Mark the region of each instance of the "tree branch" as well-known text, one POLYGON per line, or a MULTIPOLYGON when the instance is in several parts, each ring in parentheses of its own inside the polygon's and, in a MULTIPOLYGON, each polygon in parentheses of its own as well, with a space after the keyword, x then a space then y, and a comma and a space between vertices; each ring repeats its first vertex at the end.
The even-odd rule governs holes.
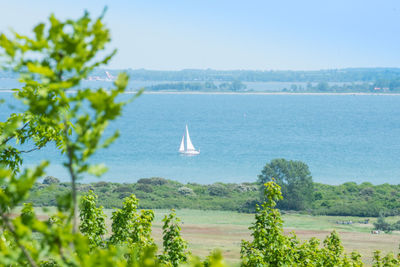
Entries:
POLYGON ((29 153, 34 151, 39 150, 42 148, 40 147, 36 147, 34 148, 33 148, 29 150, 21 150, 18 152, 23 153, 29 153))
POLYGON ((31 267, 38 267, 38 265, 32 257, 29 252, 25 247, 25 246, 20 243, 19 238, 15 231, 15 229, 12 223, 9 221, 7 216, 3 213, 2 212, 1 216, 4 222, 5 227, 11 232, 17 244, 27 259, 31 267))
POLYGON ((65 121, 64 123, 65 127, 64 129, 65 139, 66 143, 68 160, 67 166, 71 177, 72 197, 72 202, 73 208, 72 212, 73 226, 73 234, 77 233, 78 229, 77 220, 77 215, 78 211, 77 204, 76 183, 77 177, 73 169, 73 163, 72 161, 73 157, 73 153, 72 148, 69 143, 68 136, 68 125, 65 121))
MULTIPOLYGON (((13 135, 12 135, 7 138, 2 142, 1 142, 0 146, 3 146, 4 145, 11 140, 17 135, 15 134, 13 135)), ((29 124, 29 122, 28 122, 24 124, 22 128, 21 128, 16 131, 21 131, 25 129, 29 124)))

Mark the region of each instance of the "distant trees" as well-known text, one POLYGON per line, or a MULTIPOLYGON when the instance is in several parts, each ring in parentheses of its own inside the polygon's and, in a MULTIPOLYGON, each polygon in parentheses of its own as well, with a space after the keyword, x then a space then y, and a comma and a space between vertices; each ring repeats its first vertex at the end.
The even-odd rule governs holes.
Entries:
POLYGON ((325 92, 329 90, 329 84, 326 82, 319 82, 316 87, 317 90, 323 92, 325 92))
POLYGON ((266 164, 258 178, 262 191, 264 190, 263 185, 265 183, 274 180, 281 186, 284 199, 278 202, 278 207, 283 209, 296 210, 303 210, 309 207, 313 198, 313 181, 308 166, 304 163, 300 161, 295 161, 283 159, 274 159, 269 163, 266 164))
POLYGON ((146 90, 155 91, 171 90, 182 91, 244 91, 247 87, 245 84, 238 80, 235 80, 231 82, 224 82, 217 85, 213 83, 215 82, 210 81, 201 83, 199 82, 184 82, 166 83, 162 83, 146 87, 146 90))
POLYGON ((246 89, 248 87, 240 81, 239 80, 235 80, 229 83, 221 83, 219 86, 219 90, 226 91, 242 91, 246 89))
POLYGON ((48 185, 52 184, 56 184, 60 183, 59 179, 52 176, 46 176, 43 181, 43 184, 48 184, 48 185))
POLYGON ((396 231, 400 231, 400 220, 392 224, 386 221, 384 216, 381 214, 378 218, 376 222, 372 223, 374 224, 374 229, 376 230, 380 230, 386 232, 396 231))

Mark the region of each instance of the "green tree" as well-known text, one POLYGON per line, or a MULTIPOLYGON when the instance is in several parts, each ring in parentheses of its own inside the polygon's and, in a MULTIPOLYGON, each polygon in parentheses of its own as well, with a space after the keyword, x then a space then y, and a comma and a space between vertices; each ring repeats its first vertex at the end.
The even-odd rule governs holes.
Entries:
POLYGON ((233 91, 240 91, 246 89, 246 85, 241 82, 242 81, 236 80, 232 82, 230 86, 230 89, 233 91))
MULTIPOLYGON (((76 182, 86 173, 101 175, 106 169, 100 165, 92 165, 88 163, 90 157, 96 150, 108 146, 119 134, 115 133, 107 138, 103 134, 109 122, 117 118, 126 102, 119 102, 115 99, 124 92, 128 79, 127 75, 120 75, 115 82, 115 88, 108 91, 101 88, 94 90, 80 88, 80 82, 95 68, 108 62, 115 53, 115 50, 101 58, 99 52, 103 51, 110 38, 109 31, 102 22, 102 15, 93 21, 86 12, 82 17, 76 20, 62 21, 51 15, 48 24, 42 23, 34 28, 32 37, 15 34, 11 37, 1 34, 0 39, 1 51, 9 69, 20 74, 20 81, 25 85, 15 92, 15 97, 25 105, 24 112, 11 114, 8 119, 0 124, 0 156, 1 160, 0 173, 0 223, 4 230, 2 234, 4 239, 0 240, 0 261, 9 265, 38 266, 40 262, 53 261, 59 266, 92 266, 93 260, 88 260, 84 255, 89 254, 87 240, 78 231, 76 182), (70 174, 71 182, 71 192, 63 197, 58 210, 49 223, 38 220, 32 211, 16 218, 10 216, 16 206, 26 198, 35 181, 44 175, 44 170, 48 163, 44 162, 34 169, 28 169, 20 174, 19 168, 23 161, 23 155, 41 148, 52 141, 61 151, 65 159, 64 164, 70 174), (15 144, 32 143, 34 147, 26 151, 19 150, 15 144), (74 93, 67 93, 73 89, 74 93), (31 235, 35 231, 35 238, 31 235)), ((105 255, 118 254, 114 251, 110 250, 103 253, 105 255)))
POLYGON ((317 90, 323 92, 325 92, 329 90, 330 88, 328 83, 326 82, 319 82, 316 87, 317 90))
POLYGON ((359 267, 363 266, 358 253, 352 253, 350 259, 344 252, 338 234, 334 231, 324 240, 322 249, 319 242, 315 237, 301 244, 294 234, 288 236, 283 234, 283 223, 280 212, 275 208, 276 202, 282 199, 281 189, 279 185, 272 181, 269 181, 264 186, 265 202, 257 209, 254 222, 250 228, 253 241, 242 241, 241 250, 242 266, 256 267, 267 266, 332 266, 359 267))
POLYGON ((374 224, 374 229, 379 230, 386 232, 390 232, 392 231, 394 227, 389 223, 385 221, 385 217, 381 214, 378 218, 376 222, 372 223, 374 224))
POLYGON ((54 184, 58 184, 60 183, 59 179, 52 176, 46 176, 43 180, 43 182, 41 183, 49 185, 54 184))
MULTIPOLYGON (((261 185, 274 179, 281 186, 284 199, 278 203, 278 208, 293 210, 303 210, 310 207, 314 192, 313 191, 313 181, 308 166, 304 163, 300 161, 295 161, 283 159, 273 159, 271 162, 266 164, 258 178, 258 180, 261 185)), ((264 191, 263 185, 260 190, 264 191)))
POLYGON ((190 254, 187 247, 187 242, 182 238, 180 234, 181 228, 179 224, 180 223, 180 219, 176 217, 175 210, 171 210, 170 214, 165 216, 163 220, 164 223, 163 228, 163 245, 164 249, 163 253, 159 258, 164 262, 169 263, 173 266, 176 267, 183 263, 186 263, 190 254))
POLYGON ((124 200, 122 209, 115 210, 112 214, 112 234, 110 238, 110 244, 117 245, 124 244, 131 248, 136 250, 139 256, 147 248, 155 248, 154 240, 151 235, 151 227, 154 216, 154 212, 151 210, 141 210, 139 214, 137 210, 138 200, 133 194, 124 200))
POLYGON ((80 222, 79 229, 81 233, 89 238, 89 241, 92 247, 96 247, 103 246, 104 242, 104 235, 107 233, 105 221, 106 216, 103 211, 103 206, 97 207, 97 197, 91 189, 87 194, 81 197, 80 202, 80 222))

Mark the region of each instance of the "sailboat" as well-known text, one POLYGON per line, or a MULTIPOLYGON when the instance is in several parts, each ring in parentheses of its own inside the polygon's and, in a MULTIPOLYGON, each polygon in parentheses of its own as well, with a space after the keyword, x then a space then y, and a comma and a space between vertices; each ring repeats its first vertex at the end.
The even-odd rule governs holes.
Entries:
POLYGON ((186 133, 183 135, 182 138, 179 150, 180 153, 187 155, 196 155, 200 154, 200 150, 197 151, 194 147, 192 143, 189 134, 188 127, 186 124, 186 133), (185 144, 185 135, 186 134, 186 147, 185 144))

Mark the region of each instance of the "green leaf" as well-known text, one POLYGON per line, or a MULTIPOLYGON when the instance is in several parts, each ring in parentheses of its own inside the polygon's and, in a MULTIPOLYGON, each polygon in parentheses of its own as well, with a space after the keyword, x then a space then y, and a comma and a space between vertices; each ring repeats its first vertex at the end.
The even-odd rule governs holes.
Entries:
POLYGON ((105 173, 108 169, 105 164, 98 164, 96 165, 90 165, 87 171, 88 173, 96 176, 99 177, 105 173))

